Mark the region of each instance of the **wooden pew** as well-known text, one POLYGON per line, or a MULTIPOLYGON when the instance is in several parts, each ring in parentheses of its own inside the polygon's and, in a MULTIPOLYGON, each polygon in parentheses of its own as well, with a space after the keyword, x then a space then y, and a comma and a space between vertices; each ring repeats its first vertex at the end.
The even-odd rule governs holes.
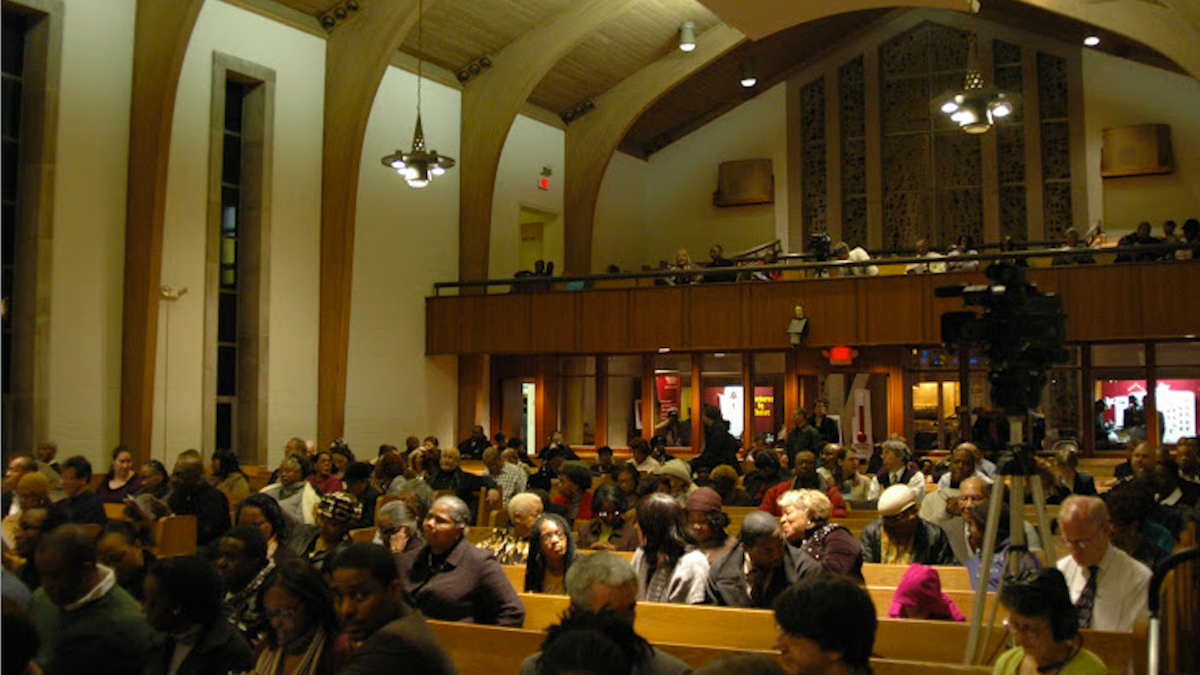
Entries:
MULTIPOLYGON (((869 522, 879 517, 879 510, 871 509, 854 509, 849 511, 847 518, 834 519, 834 521, 845 525, 849 520, 869 522)), ((1035 522, 1036 512, 1034 505, 1027 503, 1024 507, 1024 511, 1026 519, 1033 523, 1035 522)), ((1046 508, 1048 517, 1052 520, 1056 517, 1060 505, 1048 505, 1046 508)))
POLYGON ((154 544, 150 549, 157 557, 165 557, 196 554, 197 548, 197 517, 190 515, 173 515, 158 519, 154 525, 154 544))
MULTIPOLYGON (((862 566, 867 587, 885 587, 896 588, 908 566, 867 563, 862 566)), ((940 574, 943 592, 970 592, 971 588, 966 567, 948 566, 934 566, 940 574)), ((524 565, 504 565, 506 575, 519 591, 524 588, 524 565)))
POLYGON ((124 511, 125 505, 116 503, 104 503, 103 505, 107 519, 112 520, 125 520, 127 519, 124 511))
POLYGON ((252 494, 261 491, 269 482, 273 470, 253 465, 242 465, 241 468, 246 477, 252 494))
MULTIPOLYGON (((897 587, 908 567, 903 565, 890 565, 879 563, 864 563, 863 568, 864 577, 868 586, 891 587, 897 587)), ((965 567, 957 566, 933 566, 939 574, 943 591, 970 591, 971 587, 968 573, 965 567)))
MULTIPOLYGON (((557 622, 559 618, 568 607, 568 598, 564 595, 556 595, 524 593, 522 588, 515 588, 526 608, 524 627, 541 630, 557 622)), ((876 608, 879 618, 885 617, 895 591, 895 588, 868 587, 868 591, 876 608)), ((947 593, 968 618, 975 604, 974 593, 962 591, 947 593)), ((990 612, 996 601, 995 593, 989 593, 985 617, 990 616, 990 612)), ((702 606, 709 608, 718 608, 714 606, 702 606)))
MULTIPOLYGON (((653 643, 677 643, 681 641, 734 649, 770 649, 774 640, 776 627, 773 612, 764 610, 638 602, 635 626, 638 633, 653 643)), ((874 651, 879 657, 939 663, 961 663, 964 655, 969 627, 967 623, 880 618, 874 651)), ((1131 664, 1135 675, 1143 675, 1148 637, 1144 629, 1129 633, 1083 630, 1085 646, 1100 655, 1113 675, 1122 675, 1131 664)), ((542 628, 557 621, 569 600, 564 596, 545 596, 534 598, 522 595, 526 602, 526 628, 542 628)), ((986 643, 987 663, 992 663, 1005 646, 1007 633, 997 624, 986 643)))
MULTIPOLYGON (((438 639, 451 655, 460 675, 493 675, 497 673, 517 673, 526 657, 539 651, 545 636, 541 631, 430 620, 429 624, 438 639)), ((877 658, 872 660, 872 667, 878 675, 989 675, 991 668, 984 666, 965 666, 957 664, 936 664, 877 658)), ((677 643, 653 642, 656 647, 679 658, 693 668, 698 668, 718 658, 740 652, 758 653, 774 658, 779 654, 773 650, 690 645, 677 643)))

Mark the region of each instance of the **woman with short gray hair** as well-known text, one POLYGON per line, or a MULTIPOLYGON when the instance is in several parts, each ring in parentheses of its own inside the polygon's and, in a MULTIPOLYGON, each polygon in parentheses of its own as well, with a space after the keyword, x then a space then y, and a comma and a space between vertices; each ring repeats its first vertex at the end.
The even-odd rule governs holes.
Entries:
POLYGON ((423 523, 424 545, 402 555, 398 564, 403 589, 427 618, 521 627, 524 619, 524 607, 500 565, 490 553, 472 545, 465 537, 471 511, 459 497, 443 496, 434 501, 423 523))

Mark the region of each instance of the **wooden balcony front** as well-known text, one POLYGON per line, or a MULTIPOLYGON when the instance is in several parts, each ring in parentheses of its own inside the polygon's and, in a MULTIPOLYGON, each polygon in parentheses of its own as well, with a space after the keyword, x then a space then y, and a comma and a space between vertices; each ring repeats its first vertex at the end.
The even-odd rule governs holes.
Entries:
MULTIPOLYGON (((711 284, 674 287, 653 286, 653 279, 598 280, 590 290, 569 291, 558 280, 545 292, 492 295, 439 296, 427 298, 426 354, 551 354, 646 353, 666 349, 674 351, 745 351, 790 349, 787 328, 798 304, 810 322, 802 347, 915 345, 940 343, 940 315, 964 308, 961 298, 936 298, 933 290, 945 284, 987 284, 983 272, 905 275, 711 284)), ((1161 262, 1032 268, 1026 277, 1042 290, 1063 296, 1069 342, 1137 341, 1193 337, 1200 332, 1197 316, 1200 261, 1161 262)))

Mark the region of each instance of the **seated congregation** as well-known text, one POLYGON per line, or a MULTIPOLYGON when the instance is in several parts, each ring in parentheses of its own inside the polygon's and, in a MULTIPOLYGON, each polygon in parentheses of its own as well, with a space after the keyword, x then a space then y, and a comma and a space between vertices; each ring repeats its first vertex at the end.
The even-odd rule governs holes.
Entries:
POLYGON ((1172 456, 1142 443, 1130 451, 1131 470, 1099 497, 1077 470, 1077 449, 1060 449, 1046 492, 1056 495, 1059 560, 1048 559, 1036 529, 1028 522, 1018 537, 1009 529, 1006 503, 992 559, 983 560, 983 535, 996 469, 970 442, 953 450, 944 476, 924 475, 903 440, 893 437, 879 448, 877 474, 862 470, 872 461, 822 439, 818 428, 802 423, 781 438, 782 448, 758 448, 743 465, 728 448, 710 448, 689 462, 668 455, 665 442, 634 439, 630 462, 619 464, 605 447, 590 466, 558 438, 531 457, 518 442, 494 448, 479 428, 458 447, 440 448, 436 438, 410 439, 403 450, 385 444, 372 462, 358 461, 345 440, 317 453, 303 439, 291 439, 275 475, 240 467, 232 453, 216 453, 207 469, 196 450, 180 453, 170 474, 155 460, 134 470, 128 449, 114 450, 112 471, 94 481, 88 460, 74 456, 57 465, 52 444, 10 461, 4 482, 4 672, 335 674, 376 672, 671 673, 703 672, 898 673, 961 664, 977 586, 987 583, 986 607, 1001 605, 1007 631, 994 631, 985 672, 1114 673, 1134 664, 1144 647, 1151 564, 1194 531, 1196 456, 1190 439, 1172 456), (1004 576, 1010 548, 1020 561, 1020 574, 1004 576), (173 540, 168 523, 183 523, 191 540, 173 540), (1006 636, 1016 645, 1000 655, 1006 636), (483 471, 467 471, 479 457, 483 471))

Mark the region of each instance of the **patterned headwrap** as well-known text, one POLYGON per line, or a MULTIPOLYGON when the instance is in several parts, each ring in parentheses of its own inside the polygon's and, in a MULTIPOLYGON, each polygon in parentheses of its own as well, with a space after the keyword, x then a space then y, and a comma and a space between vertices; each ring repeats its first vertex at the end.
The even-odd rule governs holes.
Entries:
POLYGON ((322 495, 318 509, 318 513, 321 517, 335 521, 350 522, 360 518, 363 506, 354 495, 343 491, 322 495))

